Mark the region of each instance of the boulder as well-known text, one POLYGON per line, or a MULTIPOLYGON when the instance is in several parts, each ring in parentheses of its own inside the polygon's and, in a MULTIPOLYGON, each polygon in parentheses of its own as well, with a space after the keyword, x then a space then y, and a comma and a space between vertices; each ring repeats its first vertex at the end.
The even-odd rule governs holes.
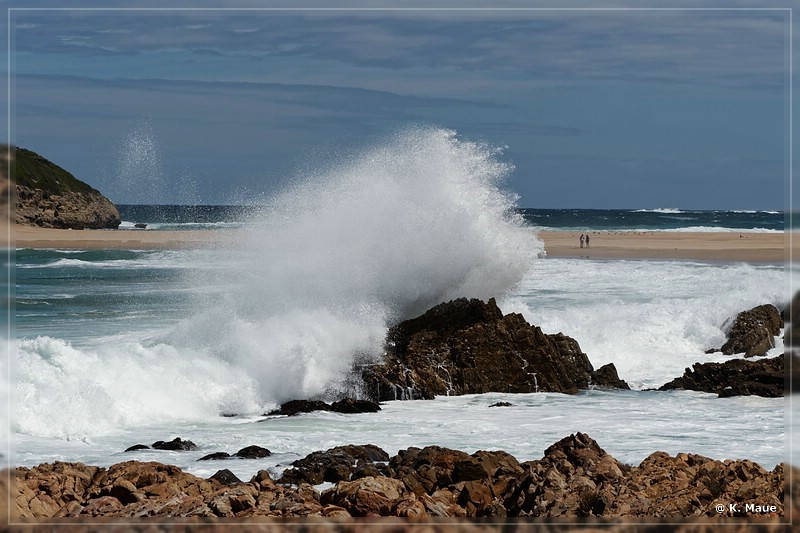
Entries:
POLYGON ((252 445, 241 449, 234 454, 236 457, 248 459, 254 459, 267 457, 271 455, 271 451, 265 448, 256 445, 252 445))
POLYGON ((437 395, 454 395, 493 392, 552 392, 573 393, 591 386, 593 367, 575 340, 561 333, 550 335, 544 334, 539 327, 529 325, 520 314, 503 315, 493 298, 485 303, 480 300, 462 298, 435 306, 420 317, 402 322, 388 331, 384 364, 366 366, 362 372, 367 394, 376 401, 403 399, 430 399, 437 395))
POLYGON ((756 395, 766 397, 780 397, 784 395, 786 387, 785 364, 785 355, 753 361, 741 359, 735 359, 721 363, 695 363, 691 369, 685 369, 684 375, 669 382, 658 389, 662 391, 680 389, 692 390, 717 394, 721 397, 748 395, 756 395))
POLYGON ((222 469, 213 474, 209 479, 218 481, 221 485, 230 485, 237 484, 243 482, 237 476, 227 469, 222 469))
POLYGON ((128 452, 141 450, 146 449, 150 449, 150 447, 146 445, 140 444, 136 444, 124 450, 124 452, 128 452))
POLYGON ((373 516, 383 516, 392 515, 396 507, 404 497, 407 491, 404 485, 400 480, 383 477, 374 477, 370 476, 352 481, 344 481, 322 493, 320 500, 322 504, 332 504, 347 510, 349 514, 356 517, 373 516))
POLYGON ((206 455, 198 459, 197 461, 216 460, 222 460, 231 458, 231 455, 225 452, 216 452, 211 454, 206 455))
POLYGON ((727 332, 727 340, 720 349, 723 354, 730 355, 744 353, 744 357, 761 356, 766 354, 768 350, 775 347, 774 337, 779 335, 784 324, 779 311, 774 305, 765 304, 746 311, 740 312, 736 317, 727 332))
POLYGON ((179 437, 177 437, 170 442, 161 441, 157 441, 151 445, 154 449, 174 451, 192 451, 197 449, 197 447, 191 440, 183 440, 179 437))
MULTIPOLYGON (((280 479, 280 483, 298 485, 303 482, 314 486, 324 482, 337 482, 350 479, 356 469, 366 463, 372 463, 376 461, 389 461, 389 455, 377 446, 369 444, 365 445, 350 445, 335 447, 325 451, 314 452, 303 458, 292 463, 292 468, 286 470, 280 479)), ((385 470, 384 465, 376 466, 377 471, 385 470)))
POLYGON ((348 398, 331 403, 330 410, 335 412, 349 414, 377 412, 381 410, 381 409, 378 403, 366 400, 359 400, 348 398))

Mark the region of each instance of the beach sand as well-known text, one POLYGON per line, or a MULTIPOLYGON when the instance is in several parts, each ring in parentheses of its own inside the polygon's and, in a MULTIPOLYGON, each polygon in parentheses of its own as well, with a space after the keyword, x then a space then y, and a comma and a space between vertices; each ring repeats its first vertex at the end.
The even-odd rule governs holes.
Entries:
MULTIPOLYGON (((791 239, 793 260, 800 258, 800 247, 789 234, 752 232, 591 232, 590 248, 579 248, 579 232, 544 231, 539 234, 545 244, 547 257, 626 258, 715 260, 758 262, 776 262, 789 261, 791 239)), ((0 225, 0 235, 6 245, 10 236, 14 246, 20 248, 98 249, 170 249, 222 245, 232 239, 232 230, 195 231, 109 230, 71 230, 47 229, 16 225, 0 225)))

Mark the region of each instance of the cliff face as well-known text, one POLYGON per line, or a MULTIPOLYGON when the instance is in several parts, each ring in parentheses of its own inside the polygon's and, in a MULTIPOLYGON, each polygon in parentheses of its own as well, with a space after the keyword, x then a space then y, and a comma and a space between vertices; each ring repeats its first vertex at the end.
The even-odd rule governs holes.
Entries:
POLYGON ((15 186, 15 221, 19 224, 51 228, 89 229, 116 228, 121 224, 120 214, 113 203, 92 187, 76 178, 67 171, 35 153, 26 149, 16 148, 12 170, 15 186))

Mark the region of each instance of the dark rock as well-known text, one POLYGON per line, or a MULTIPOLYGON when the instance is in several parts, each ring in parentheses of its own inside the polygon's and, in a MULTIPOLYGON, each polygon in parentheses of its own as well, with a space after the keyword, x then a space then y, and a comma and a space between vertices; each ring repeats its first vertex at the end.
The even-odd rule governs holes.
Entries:
POLYGON ((265 448, 256 445, 252 445, 247 447, 243 448, 236 452, 235 456, 242 458, 249 459, 263 458, 271 455, 271 451, 265 448))
POLYGON ((589 360, 575 340, 562 334, 546 335, 537 327, 529 325, 520 314, 503 315, 493 298, 486 303, 476 299, 468 300, 463 298, 436 306, 420 317, 400 323, 389 330, 384 364, 366 367, 362 373, 368 395, 378 401, 401 399, 429 399, 437 395, 465 394, 495 392, 552 392, 573 393, 589 387, 593 369, 589 360))
POLYGON ((136 444, 124 450, 124 452, 128 452, 141 450, 146 449, 150 449, 150 447, 142 444, 136 444))
POLYGON ((783 321, 777 308, 769 303, 754 308, 748 311, 744 311, 738 314, 728 332, 728 340, 721 348, 722 354, 729 355, 744 353, 744 357, 761 356, 766 354, 768 350, 775 347, 774 337, 780 334, 780 330, 783 326, 783 321))
POLYGON ((359 400, 348 398, 346 398, 332 403, 329 410, 340 413, 366 413, 377 412, 381 410, 380 406, 374 402, 366 400, 359 400))
POLYGON ((686 369, 684 375, 662 386, 659 390, 666 390, 683 389, 714 393, 722 397, 745 395, 755 395, 767 397, 783 397, 786 386, 784 370, 785 366, 785 355, 756 361, 749 361, 742 359, 736 359, 720 363, 695 363, 691 369, 686 369))
POLYGON ((603 389, 619 389, 630 390, 629 385, 623 380, 619 378, 617 371, 613 363, 609 363, 592 372, 591 382, 596 388, 603 389))
POLYGON ((314 400, 292 400, 281 405, 280 409, 267 413, 268 416, 275 415, 280 415, 293 416, 302 413, 317 411, 329 411, 330 407, 328 404, 322 401, 314 400))
POLYGON ((800 351, 800 319, 792 320, 792 317, 796 314, 800 314, 800 291, 798 291, 787 305, 782 315, 785 321, 789 323, 784 334, 784 343, 787 348, 787 351, 794 352, 800 351))
POLYGON ((225 452, 214 452, 216 453, 209 454, 198 459, 197 461, 214 460, 222 460, 231 458, 231 455, 225 452))
POLYGON ((184 441, 177 437, 170 442, 158 441, 152 444, 152 448, 161 450, 180 451, 189 451, 196 450, 197 446, 193 442, 188 440, 184 441))
POLYGON ((502 402, 502 401, 490 405, 489 407, 507 407, 512 406, 512 404, 508 402, 502 402))
POLYGON ((134 226, 135 228, 144 229, 148 226, 147 225, 146 223, 135 223, 134 226))
POLYGON ((349 445, 336 447, 326 451, 314 452, 303 458, 292 463, 292 468, 286 470, 280 479, 280 483, 298 485, 304 482, 314 486, 324 482, 335 482, 351 479, 353 472, 360 463, 371 463, 375 461, 389 461, 389 456, 385 451, 374 445, 369 444, 365 445, 349 445))
POLYGON ((231 485, 243 482, 228 469, 223 469, 218 471, 213 475, 209 479, 215 480, 219 482, 223 485, 231 485))

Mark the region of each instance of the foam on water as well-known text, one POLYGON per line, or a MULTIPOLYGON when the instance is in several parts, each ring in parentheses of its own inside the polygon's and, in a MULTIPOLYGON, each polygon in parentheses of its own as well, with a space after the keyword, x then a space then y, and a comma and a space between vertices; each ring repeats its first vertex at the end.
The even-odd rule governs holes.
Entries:
MULTIPOLYGON (((765 303, 781 306, 787 301, 787 277, 782 265, 763 265, 678 261, 617 261, 570 259, 550 259, 536 262, 514 296, 500 302, 504 312, 517 311, 548 333, 562 332, 576 339, 595 367, 613 362, 622 378, 634 387, 657 387, 682 374, 684 369, 696 362, 725 360, 731 357, 703 353, 710 348, 719 348, 725 341, 724 329, 729 319, 741 311, 765 303)), ((782 346, 778 338, 775 354, 782 353, 782 346)))
MULTIPOLYGON (((459 140, 453 131, 425 128, 408 130, 315 173, 297 178, 292 186, 277 196, 220 250, 143 253, 130 258, 57 258, 48 264, 56 273, 72 269, 136 269, 149 265, 154 268, 188 268, 183 281, 170 284, 191 287, 194 313, 180 322, 152 332, 135 331, 136 324, 121 324, 123 336, 97 338, 90 308, 84 322, 73 321, 85 335, 71 343, 49 336, 18 341, 15 397, 19 399, 14 429, 30 435, 65 437, 91 436, 166 420, 203 421, 227 412, 258 414, 264 408, 286 400, 324 394, 347 387, 355 357, 379 360, 388 324, 419 313, 444 300, 460 297, 488 298, 510 293, 542 250, 542 244, 513 211, 515 198, 499 189, 511 169, 490 146, 459 140)), ((157 320, 159 309, 152 310, 156 317, 143 317, 148 328, 157 320)))

